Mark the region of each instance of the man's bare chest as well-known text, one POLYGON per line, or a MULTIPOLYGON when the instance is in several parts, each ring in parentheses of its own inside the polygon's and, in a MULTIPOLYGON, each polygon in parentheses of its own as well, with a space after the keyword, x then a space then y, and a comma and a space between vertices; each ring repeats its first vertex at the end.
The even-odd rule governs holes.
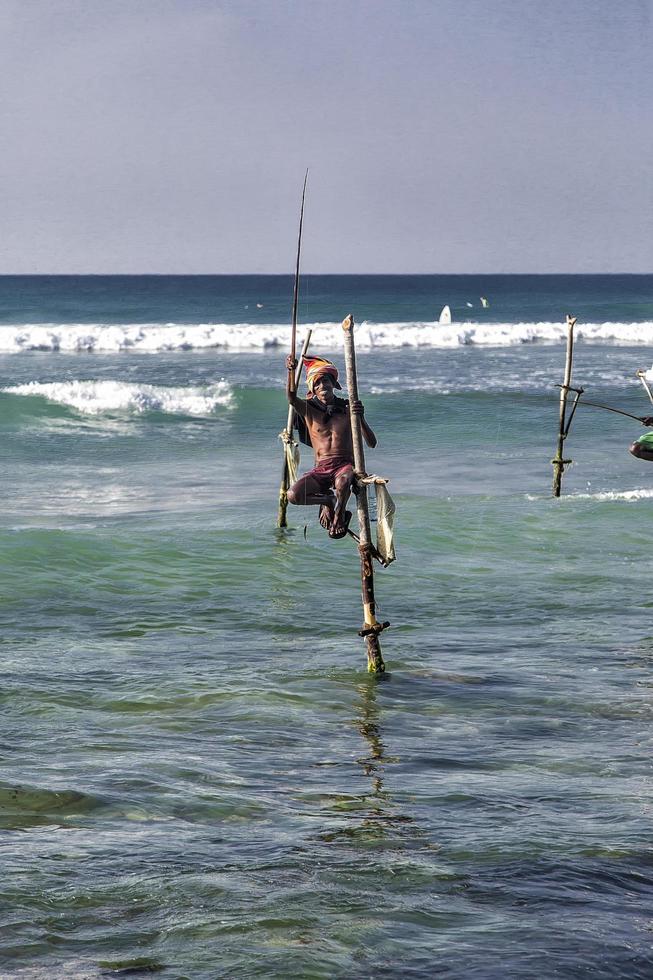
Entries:
POLYGON ((348 414, 342 412, 330 416, 326 414, 314 415, 310 420, 310 429, 317 434, 324 436, 345 436, 349 433, 350 425, 348 414))
POLYGON ((339 401, 330 409, 323 409, 308 402, 308 410, 306 420, 314 446, 318 443, 334 446, 347 446, 351 440, 351 432, 349 412, 344 402, 339 401))

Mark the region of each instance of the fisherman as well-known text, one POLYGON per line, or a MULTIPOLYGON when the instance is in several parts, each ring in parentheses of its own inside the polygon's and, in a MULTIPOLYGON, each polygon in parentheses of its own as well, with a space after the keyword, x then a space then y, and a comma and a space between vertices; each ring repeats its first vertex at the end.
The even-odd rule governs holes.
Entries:
MULTIPOLYGON (((630 446, 629 450, 632 455, 640 459, 653 462, 653 433, 646 433, 641 436, 630 446)), ((647 426, 653 426, 653 415, 642 419, 642 423, 647 426)))
MULTIPOLYGON (((298 361, 290 355, 285 360, 288 373, 286 390, 288 402, 304 422, 315 454, 315 467, 304 475, 288 490, 287 497, 291 504, 320 506, 319 521, 331 538, 337 539, 346 536, 352 513, 345 508, 351 493, 354 476, 352 436, 349 413, 349 402, 335 396, 334 389, 341 389, 336 366, 325 358, 304 355, 303 360, 306 371, 307 399, 298 398, 295 389, 295 371, 298 361)), ((360 417, 363 436, 368 446, 375 449, 377 443, 376 436, 364 418, 364 406, 359 400, 351 403, 351 411, 360 417)))

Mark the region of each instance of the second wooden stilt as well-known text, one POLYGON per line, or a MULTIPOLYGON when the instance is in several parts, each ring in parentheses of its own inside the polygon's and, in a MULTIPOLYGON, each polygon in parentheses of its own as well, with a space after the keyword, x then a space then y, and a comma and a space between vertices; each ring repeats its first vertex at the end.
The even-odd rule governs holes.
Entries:
POLYGON ((559 419, 559 430, 556 457, 551 461, 554 468, 553 487, 553 493, 554 497, 560 497, 562 476, 565 466, 572 461, 563 457, 564 442, 567 434, 566 415, 567 402, 572 375, 573 355, 573 334, 576 318, 567 314, 566 318, 567 328, 567 340, 564 382, 560 394, 559 419))

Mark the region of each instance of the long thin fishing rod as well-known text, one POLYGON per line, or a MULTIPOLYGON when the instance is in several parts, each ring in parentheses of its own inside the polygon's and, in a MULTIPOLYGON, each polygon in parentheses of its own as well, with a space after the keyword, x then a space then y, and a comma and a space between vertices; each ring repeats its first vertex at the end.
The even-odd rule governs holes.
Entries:
POLYGON ((292 313, 291 348, 290 352, 294 361, 296 355, 296 340, 299 288, 301 247, 305 198, 308 174, 309 172, 307 168, 305 175, 301 203, 296 259, 292 313))
MULTIPOLYGON (((599 408, 613 413, 622 415, 633 419, 645 425, 645 417, 640 417, 619 409, 584 399, 579 403, 582 405, 599 408)), ((571 390, 576 392, 580 395, 583 394, 584 389, 577 389, 566 386, 571 390)), ((556 385, 556 387, 564 387, 560 385, 556 385)))
POLYGON ((645 423, 645 417, 639 417, 625 411, 608 406, 598 403, 596 403, 583 399, 580 405, 585 405, 602 409, 631 418, 643 424, 645 423))
MULTIPOLYGON (((284 441, 284 457, 280 490, 277 526, 281 528, 287 527, 287 493, 291 480, 288 452, 293 440, 293 407, 289 404, 286 428, 281 435, 284 441)), ((296 357, 296 346, 301 248, 305 197, 308 174, 308 168, 305 174, 302 194, 298 235, 292 307, 291 354, 294 363, 296 357)), ((296 393, 301 375, 301 361, 290 373, 289 384, 289 390, 296 393)), ((311 333, 309 329, 302 351, 302 355, 307 351, 311 333)))

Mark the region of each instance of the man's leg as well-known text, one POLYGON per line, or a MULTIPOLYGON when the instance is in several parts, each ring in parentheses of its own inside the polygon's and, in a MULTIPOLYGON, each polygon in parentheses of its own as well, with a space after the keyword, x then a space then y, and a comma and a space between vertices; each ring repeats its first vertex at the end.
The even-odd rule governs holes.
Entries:
POLYGON ((631 445, 629 450, 632 455, 640 459, 648 461, 653 461, 653 449, 637 441, 631 445))
POLYGON ((287 498, 290 503, 298 505, 320 505, 319 522, 326 529, 330 528, 333 520, 336 498, 324 481, 317 478, 309 472, 298 480, 287 492, 287 498))
POLYGON ((349 465, 338 470, 334 480, 335 498, 335 507, 329 533, 331 537, 340 538, 346 535, 351 513, 345 509, 350 496, 354 475, 353 467, 349 465))

